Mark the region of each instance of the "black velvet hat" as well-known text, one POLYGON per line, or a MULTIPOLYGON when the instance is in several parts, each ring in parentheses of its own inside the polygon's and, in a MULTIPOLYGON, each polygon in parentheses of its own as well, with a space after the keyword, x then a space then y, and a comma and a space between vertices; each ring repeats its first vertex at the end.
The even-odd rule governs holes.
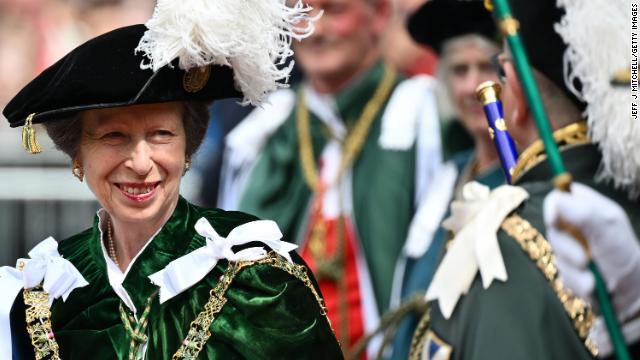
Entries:
MULTIPOLYGON (((543 74, 564 92, 580 110, 586 105, 576 97, 568 88, 564 80, 564 56, 567 46, 559 34, 555 31, 555 26, 564 15, 564 10, 557 7, 555 0, 509 0, 513 17, 520 23, 519 33, 527 53, 530 65, 543 74)), ((580 90, 580 84, 576 82, 575 87, 580 90)))
POLYGON ((444 42, 454 37, 475 33, 493 40, 497 39, 497 30, 491 15, 485 8, 482 1, 438 0, 430 0, 419 8, 408 20, 408 30, 415 41, 433 48, 437 53, 441 53, 444 42))
POLYGON ((181 70, 174 60, 174 67, 164 66, 155 72, 149 69, 143 70, 139 67, 145 56, 133 53, 147 28, 141 24, 117 29, 92 39, 79 46, 39 75, 21 90, 7 105, 3 112, 12 127, 24 125, 27 117, 31 114, 36 114, 31 118, 34 124, 66 117, 83 110, 173 101, 196 100, 210 101, 216 99, 243 96, 235 87, 233 70, 229 67, 214 65, 188 71, 181 70))

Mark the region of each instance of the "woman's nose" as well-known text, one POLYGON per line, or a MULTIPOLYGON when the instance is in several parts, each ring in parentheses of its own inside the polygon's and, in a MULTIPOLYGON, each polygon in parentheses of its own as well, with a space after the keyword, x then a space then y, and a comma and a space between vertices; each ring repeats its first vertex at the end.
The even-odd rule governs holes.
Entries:
POLYGON ((152 154, 152 150, 148 143, 143 140, 139 140, 141 141, 136 142, 133 148, 129 159, 125 163, 125 165, 136 173, 136 174, 141 176, 146 175, 150 172, 153 166, 152 154))
POLYGON ((481 82, 481 78, 478 69, 472 66, 467 73, 466 76, 464 83, 465 93, 470 94, 472 94, 475 98, 475 90, 477 87, 481 82))

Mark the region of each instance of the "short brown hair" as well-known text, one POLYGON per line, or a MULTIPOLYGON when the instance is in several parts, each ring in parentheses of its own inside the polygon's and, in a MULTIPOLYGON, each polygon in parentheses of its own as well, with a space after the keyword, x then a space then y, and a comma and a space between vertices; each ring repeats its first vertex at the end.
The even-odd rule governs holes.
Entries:
MULTIPOLYGON (((203 140, 208 126, 209 118, 209 103, 201 101, 187 101, 183 103, 183 123, 186 139, 186 156, 189 157, 194 154, 201 144, 203 140)), ((55 144, 56 148, 62 151, 72 159, 76 157, 79 151, 82 132, 81 112, 71 117, 47 122, 44 125, 49 136, 55 144)))

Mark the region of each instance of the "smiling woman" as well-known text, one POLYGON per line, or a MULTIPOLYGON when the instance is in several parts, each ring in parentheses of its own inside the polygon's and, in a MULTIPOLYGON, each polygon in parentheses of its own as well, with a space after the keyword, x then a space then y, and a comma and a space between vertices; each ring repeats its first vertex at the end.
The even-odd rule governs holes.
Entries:
POLYGON ((80 144, 74 162, 82 171, 87 184, 108 214, 115 241, 113 259, 124 271, 146 242, 170 217, 178 201, 180 179, 186 170, 190 154, 186 153, 186 138, 182 118, 182 104, 175 102, 83 111, 80 119, 80 125, 82 129, 80 144))
MULTIPOLYGON (((322 297, 310 271, 294 250, 296 246, 280 240, 282 236, 276 224, 244 213, 199 208, 186 202, 179 194, 180 181, 190 165, 190 158, 202 141, 208 122, 207 104, 216 99, 244 96, 244 101, 258 105, 267 92, 278 87, 288 72, 274 71, 278 59, 288 55, 290 37, 303 37, 312 28, 296 29, 295 21, 305 18, 309 10, 300 4, 287 8, 282 0, 251 0, 252 20, 266 27, 257 31, 273 40, 231 44, 197 44, 207 49, 194 52, 207 58, 204 64, 183 53, 168 60, 156 55, 157 46, 173 34, 158 30, 162 10, 147 24, 120 28, 91 40, 77 48, 30 82, 5 108, 4 113, 12 127, 24 125, 23 142, 28 152, 40 151, 32 124, 43 123, 56 146, 71 158, 73 175, 86 183, 101 205, 92 227, 59 243, 48 237, 29 253, 30 259, 19 259, 17 268, 0 268, 0 357, 11 359, 120 359, 197 358, 326 359, 341 358, 341 352, 328 321, 322 297), (263 66, 243 66, 248 57, 270 62, 263 66), (236 53, 239 59, 218 56, 236 53)), ((235 1, 215 0, 219 26, 229 22, 235 1)), ((159 10, 169 6, 160 1, 159 10)))

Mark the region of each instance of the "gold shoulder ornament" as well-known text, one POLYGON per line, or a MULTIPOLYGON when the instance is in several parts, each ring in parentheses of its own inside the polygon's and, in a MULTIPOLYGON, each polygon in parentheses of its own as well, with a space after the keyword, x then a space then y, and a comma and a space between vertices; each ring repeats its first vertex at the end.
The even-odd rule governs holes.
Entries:
POLYGON ((559 277, 554 254, 551 246, 547 240, 529 222, 518 215, 512 215, 503 221, 501 228, 520 245, 523 250, 537 266, 548 281, 551 287, 561 302, 567 314, 571 320, 574 328, 577 334, 589 352, 595 357, 598 352, 596 345, 588 336, 595 319, 590 307, 584 300, 574 295, 569 289, 565 288, 563 282, 559 277))
MULTIPOLYGON (((588 135, 588 128, 585 121, 578 121, 553 132, 553 137, 561 151, 576 146, 590 143, 590 139, 588 135)), ((536 140, 520 154, 518 161, 513 169, 513 182, 515 183, 529 170, 546 159, 546 155, 544 151, 544 146, 541 140, 536 140)))

